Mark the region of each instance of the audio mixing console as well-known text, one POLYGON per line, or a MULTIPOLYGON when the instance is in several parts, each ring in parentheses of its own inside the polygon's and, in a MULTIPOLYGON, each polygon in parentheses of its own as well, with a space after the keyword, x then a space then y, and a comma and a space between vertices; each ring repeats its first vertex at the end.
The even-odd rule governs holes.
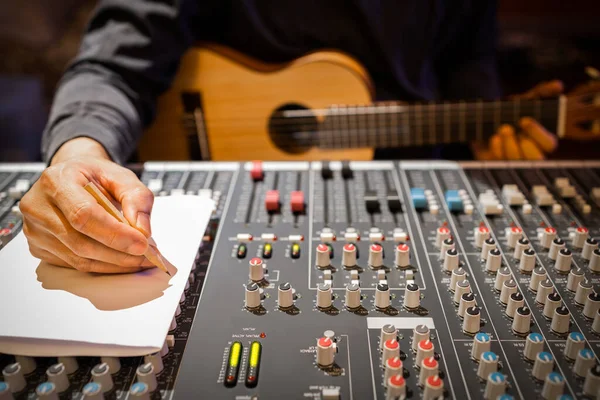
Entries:
MULTIPOLYGON (((600 183, 600 162, 514 163, 380 162, 149 163, 134 169, 156 196, 193 194, 212 197, 217 204, 176 315, 176 324, 167 337, 161 353, 133 358, 89 357, 33 358, 0 354, 0 400, 40 398, 84 399, 225 399, 248 400, 296 399, 347 400, 419 398, 486 399, 600 399, 600 183)), ((0 239, 4 245, 21 229, 18 201, 42 171, 42 165, 0 165, 0 239)))

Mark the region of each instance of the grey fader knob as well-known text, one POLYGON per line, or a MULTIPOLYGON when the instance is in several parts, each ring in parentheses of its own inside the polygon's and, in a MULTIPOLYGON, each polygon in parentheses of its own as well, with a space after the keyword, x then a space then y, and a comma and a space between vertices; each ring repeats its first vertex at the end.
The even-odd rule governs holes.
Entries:
POLYGON ((420 291, 418 285, 411 283, 406 286, 404 295, 404 299, 403 304, 405 308, 410 309, 414 309, 420 307, 420 291))
POLYGON ((379 346, 380 350, 383 350, 384 343, 389 340, 393 339, 397 339, 397 330, 395 326, 391 324, 387 324, 383 325, 380 331, 380 344, 379 346))
POLYGON ((2 374, 4 378, 4 382, 8 384, 10 389, 12 393, 17 393, 22 391, 26 386, 26 381, 20 363, 16 362, 8 365, 2 370, 2 374))
POLYGON ((571 268, 572 258, 572 252, 568 249, 564 248, 559 250, 555 264, 555 268, 557 272, 565 274, 569 272, 571 268))
POLYGON ((476 307, 471 307, 466 310, 464 315, 462 328, 465 333, 472 334, 479 332, 480 328, 481 312, 479 308, 475 306, 476 307))
POLYGON ((333 294, 331 286, 329 284, 321 283, 317 287, 317 307, 324 310, 331 308, 332 304, 332 296, 333 294))
POLYGON ((151 363, 146 363, 139 366, 136 371, 137 381, 144 383, 148 386, 149 391, 152 392, 156 390, 157 386, 157 381, 153 366, 151 363))
POLYGON ((522 255, 524 251, 530 247, 530 243, 528 239, 524 238, 522 238, 517 241, 513 255, 513 257, 517 260, 521 260, 522 255))
POLYGON ((413 329, 413 333, 411 345, 413 352, 417 352, 418 345, 421 341, 426 340, 428 340, 430 336, 430 331, 428 326, 423 324, 419 325, 418 325, 413 329))
POLYGON ((555 309, 551 324, 551 330, 560 335, 566 334, 569 330, 570 324, 570 312, 564 305, 555 309))
POLYGON ((512 327, 513 332, 519 335, 525 335, 530 332, 531 316, 531 311, 528 307, 524 306, 517 309, 515 312, 513 320, 512 327))
POLYGON ((565 243, 562 239, 557 237, 552 242, 549 251, 548 255, 550 259, 555 260, 557 259, 557 255, 560 250, 565 248, 565 243))
POLYGON ((346 285, 345 296, 345 300, 344 302, 347 309, 352 310, 359 308, 361 305, 361 290, 358 284, 353 283, 346 285))
POLYGON ((540 304, 544 305, 546 301, 549 294, 553 292, 554 288, 552 283, 549 279, 545 279, 545 280, 539 283, 538 288, 538 292, 537 290, 535 301, 539 304, 540 304))
POLYGON ((494 239, 492 238, 488 238, 483 242, 482 249, 480 257, 483 260, 487 260, 488 254, 489 256, 490 251, 496 248, 496 243, 494 239))
POLYGON ((543 312, 544 317, 548 319, 552 319, 554 315, 554 310, 560 306, 562 299, 560 295, 556 292, 551 292, 547 297, 544 305, 543 312))
POLYGON ((487 258, 485 267, 487 272, 490 273, 494 273, 500 268, 501 264, 501 252, 497 249, 498 248, 490 250, 490 251, 487 258))
POLYGON ((456 249, 450 249, 446 251, 446 255, 444 259, 443 267, 444 271, 450 273, 455 270, 458 266, 459 264, 459 260, 458 253, 456 249))
POLYGON ((109 367, 106 363, 102 363, 96 365, 91 372, 92 377, 92 381, 100 384, 104 393, 111 391, 113 387, 113 381, 112 377, 110 373, 109 367))
POLYGON ((581 282, 580 282, 576 290, 576 293, 574 299, 577 304, 582 306, 585 305, 588 295, 592 292, 593 288, 592 284, 589 281, 585 280, 581 282))
POLYGON ((588 294, 586 301, 584 305, 583 313, 585 317, 589 319, 593 319, 600 308, 600 293, 592 292, 588 294))
POLYGON ((519 263, 519 268, 522 273, 530 273, 534 270, 535 266, 536 259, 535 258, 535 252, 533 249, 529 248, 525 250, 524 250, 521 256, 520 265, 519 263))
POLYGON ((518 292, 516 292, 511 294, 509 301, 505 310, 505 314, 510 318, 513 319, 515 313, 518 308, 523 307, 524 303, 524 298, 522 294, 518 292))
POLYGON ((390 305, 390 295, 389 286, 385 283, 377 283, 375 294, 375 306, 379 309, 387 309, 390 305))
POLYGON ((567 280, 567 289, 572 292, 576 292, 577 288, 579 284, 585 277, 584 271, 581 268, 577 267, 570 270, 567 280))
POLYGON ((592 252, 596 249, 598 248, 598 241, 594 238, 588 237, 590 238, 587 238, 584 244, 582 251, 582 257, 587 260, 590 260, 592 252))
POLYGON ((278 306, 282 309, 287 309, 291 308, 294 304, 294 297, 293 290, 289 282, 285 282, 280 284, 278 288, 278 306))
POLYGON ((59 363, 51 366, 46 370, 46 374, 49 382, 55 383, 57 393, 61 393, 68 389, 69 385, 69 381, 64 364, 59 363))
POLYGON ((494 284, 494 288, 497 292, 501 292, 504 282, 510 279, 511 277, 511 273, 508 267, 502 267, 497 272, 494 284))

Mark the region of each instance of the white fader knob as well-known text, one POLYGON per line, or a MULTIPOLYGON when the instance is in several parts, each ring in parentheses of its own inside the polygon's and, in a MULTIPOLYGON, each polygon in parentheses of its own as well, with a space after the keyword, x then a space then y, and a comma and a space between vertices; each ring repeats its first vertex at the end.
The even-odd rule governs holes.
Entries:
POLYGON ((356 246, 352 243, 348 243, 343 246, 342 260, 342 267, 351 268, 356 266, 357 265, 357 261, 356 246))
POLYGON ((93 382, 100 384, 104 393, 109 392, 113 387, 113 381, 112 377, 110 373, 109 367, 106 363, 102 363, 96 365, 91 372, 93 382))
POLYGON ((553 260, 556 260, 557 258, 558 253, 560 250, 565 248, 565 243, 561 238, 557 237, 552 242, 549 250, 548 257, 553 260))
POLYGON ((27 383, 25 379, 23 371, 19 362, 7 365, 2 371, 2 374, 4 378, 4 382, 8 385, 12 393, 16 393, 20 392, 25 388, 27 383))
POLYGON ((594 396, 598 396, 600 385, 600 365, 596 365, 589 369, 584 382, 583 391, 584 394, 593 398, 594 396))
POLYGON ((530 248, 530 244, 529 240, 523 237, 518 240, 515 246, 515 250, 514 251, 513 256, 516 260, 520 260, 522 255, 523 251, 529 248, 530 248))
POLYGON ((593 250, 594 250, 598 248, 598 242, 599 241, 594 238, 591 237, 587 238, 583 246, 582 253, 581 253, 583 258, 587 260, 590 260, 593 250))
POLYGON ((578 352, 573 368, 574 373, 580 377, 585 378, 589 370, 595 363, 595 357, 593 352, 589 348, 584 348, 578 352))
POLYGON ((585 277, 585 273, 584 272, 581 268, 577 267, 570 270, 567 280, 567 290, 571 291, 572 292, 576 292, 578 286, 580 282, 582 282, 585 277))
POLYGON ((480 327, 481 313, 479 307, 471 307, 466 310, 464 315, 462 328, 465 333, 470 334, 474 334, 480 331, 480 327))
POLYGON ((579 332, 571 332, 568 336, 566 344, 564 351, 564 355, 568 360, 572 361, 576 360, 578 354, 580 350, 582 350, 585 346, 585 339, 583 335, 579 332))
POLYGON ((484 394, 484 399, 489 400, 497 399, 505 393, 507 381, 503 373, 497 372, 492 372, 487 379, 486 386, 484 394))
POLYGON ((574 248, 582 248, 589 237, 589 230, 586 228, 581 226, 576 228, 572 235, 572 244, 574 248))
POLYGON ((410 266, 410 249, 408 245, 404 244, 400 244, 396 247, 395 254, 395 264, 400 268, 405 268, 409 266, 410 266))
POLYGON ((501 265, 501 255, 500 250, 496 248, 491 250, 488 255, 485 268, 488 273, 493 273, 497 272, 501 265))
POLYGON ((513 332, 519 335, 524 335, 528 334, 530 330, 531 320, 531 311, 528 307, 525 306, 518 308, 515 312, 511 328, 512 328, 513 332))
POLYGON ((361 294, 360 285, 353 283, 346 285, 345 296, 345 300, 344 302, 347 309, 351 310, 355 310, 361 306, 361 294))
POLYGON ((418 285, 411 283, 406 286, 404 295, 404 299, 403 304, 405 308, 409 309, 417 309, 420 305, 420 291, 418 285))
POLYGON ((149 362, 139 366, 136 371, 137 381, 144 383, 148 386, 149 391, 151 392, 155 391, 158 385, 157 382, 156 375, 154 371, 153 365, 149 362))
POLYGON ((523 354, 526 359, 530 361, 534 361, 539 353, 543 351, 544 345, 544 341, 543 336, 539 333, 535 332, 529 334, 526 339, 523 354))
POLYGON ((548 352, 542 351, 536 356, 533 367, 532 374, 535 379, 542 381, 544 381, 547 375, 553 370, 554 366, 554 360, 552 355, 548 352))
POLYGON ((544 385, 542 391, 542 397, 546 400, 554 400, 563 394, 565 383, 564 377, 559 373, 555 372, 551 372, 545 377, 544 385))
POLYGON ((51 366, 46 370, 46 374, 49 382, 55 383, 57 393, 61 393, 68 389, 69 385, 69 381, 64 364, 59 363, 51 366))
POLYGON ((589 267, 590 271, 591 271, 595 273, 600 273, 600 248, 596 248, 592 253, 590 257, 589 267))
POLYGON ((393 339, 397 339, 397 330, 395 326, 391 324, 387 324, 383 325, 380 331, 380 350, 383 350, 384 343, 389 340, 393 339))
POLYGON ((571 268, 572 260, 572 252, 568 249, 564 248, 559 250, 555 264, 555 270, 560 273, 565 274, 569 272, 571 268))
POLYGON ((438 248, 440 248, 443 241, 450 237, 450 231, 447 227, 443 226, 437 229, 436 233, 435 246, 438 248))
POLYGON ((248 309, 255 309, 261 306, 261 295, 259 286, 256 283, 252 282, 245 285, 245 307, 248 309))
POLYGON ((368 264, 370 267, 375 269, 380 268, 383 264, 383 249, 381 245, 377 244, 372 244, 370 247, 369 251, 369 255, 368 264))
POLYGON ((490 236, 490 232, 488 228, 484 226, 479 226, 474 229, 474 233, 475 245, 478 248, 482 248, 483 246, 484 241, 488 239, 490 236))
POLYGON ((444 259, 443 268, 445 272, 450 273, 455 270, 458 266, 459 264, 459 260, 458 253, 456 249, 450 249, 446 251, 446 254, 444 259))
POLYGON ((413 330, 413 334, 412 338, 411 345, 413 352, 417 352, 418 346, 421 341, 428 340, 430 336, 430 331, 428 326, 423 324, 421 324, 416 326, 413 330))
POLYGON ((322 269, 324 269, 330 267, 330 251, 329 247, 325 244, 319 244, 316 249, 316 261, 315 261, 317 268, 322 269))
POLYGON ((516 248, 517 243, 522 237, 522 232, 523 232, 521 228, 515 226, 513 227, 506 228, 505 232, 506 236, 507 243, 510 248, 516 248))
POLYGON ((377 284, 375 294, 375 307, 379 309, 387 309, 390 305, 391 300, 390 299, 390 293, 388 284, 381 282, 377 284))
POLYGON ((486 380, 491 373, 497 372, 498 364, 498 356, 494 352, 488 351, 489 352, 484 352, 481 356, 477 372, 477 374, 481 379, 486 380))
POLYGON ((551 330, 557 334, 562 335, 568 333, 570 325, 570 311, 564 305, 555 309, 551 324, 551 330))
POLYGON ((289 282, 285 282, 280 284, 278 288, 278 305, 280 309, 287 309, 291 308, 294 304, 294 291, 289 282))
POLYGON ((322 337, 317 340, 317 351, 316 360, 318 365, 324 367, 330 366, 334 363, 334 359, 336 351, 336 345, 331 338, 327 337, 322 337))
POLYGON ((588 294, 586 301, 584 305, 583 313, 585 317, 589 319, 593 319, 600 308, 600 293, 592 292, 588 294))
POLYGON ((492 238, 488 238, 483 242, 482 249, 480 257, 483 260, 487 260, 488 254, 489 256, 490 251, 496 248, 496 243, 494 239, 492 238))
POLYGON ((254 257, 249 262, 249 277, 251 281, 257 282, 262 281, 264 277, 264 264, 262 258, 254 257))
POLYGON ((491 343, 490 336, 486 333, 480 332, 475 335, 473 340, 473 344, 471 352, 471 357, 475 360, 480 360, 481 355, 485 352, 490 351, 491 347, 491 343))
POLYGON ((536 254, 534 250, 530 248, 524 250, 521 256, 520 265, 519 263, 519 268, 522 273, 530 273, 534 270, 536 262, 536 258, 535 254, 536 254))
POLYGON ((331 286, 329 284, 321 283, 317 285, 317 306, 319 309, 326 310, 331 308, 332 304, 332 296, 333 294, 331 286))

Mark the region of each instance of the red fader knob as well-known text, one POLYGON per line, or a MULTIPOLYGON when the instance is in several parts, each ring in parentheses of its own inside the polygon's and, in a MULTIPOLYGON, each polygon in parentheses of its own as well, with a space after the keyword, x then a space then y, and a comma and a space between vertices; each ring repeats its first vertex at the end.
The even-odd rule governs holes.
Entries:
POLYGON ((277 190, 270 190, 266 192, 265 201, 265 206, 267 211, 270 212, 278 212, 279 210, 280 204, 280 200, 279 191, 277 190))
POLYGON ((304 213, 305 208, 304 195, 302 191, 292 191, 290 194, 290 201, 291 211, 294 213, 304 213))
POLYGON ((263 166, 262 161, 254 161, 253 160, 252 165, 250 172, 251 178, 252 176, 253 181, 259 181, 263 180, 264 176, 263 166))

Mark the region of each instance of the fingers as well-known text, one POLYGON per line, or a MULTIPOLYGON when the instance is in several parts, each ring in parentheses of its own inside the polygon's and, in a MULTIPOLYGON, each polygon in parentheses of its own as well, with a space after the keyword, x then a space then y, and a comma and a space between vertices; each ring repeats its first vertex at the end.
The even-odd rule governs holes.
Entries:
POLYGON ((522 159, 529 160, 541 160, 545 158, 544 153, 537 143, 529 137, 523 136, 517 137, 513 128, 509 125, 503 125, 494 136, 490 138, 488 150, 475 147, 477 149, 477 153, 479 160, 518 160, 522 159))
POLYGON ((514 129, 511 125, 502 125, 499 130, 498 134, 501 138, 503 151, 505 159, 512 160, 518 160, 522 158, 521 152, 519 146, 518 146, 514 129))
POLYGON ((529 117, 524 117, 518 122, 523 132, 539 146, 545 153, 549 153, 555 150, 558 143, 556 136, 555 136, 549 132, 534 119, 529 117))
POLYGON ((538 147, 535 142, 530 139, 526 137, 519 137, 519 145, 525 159, 530 160, 542 160, 545 158, 543 153, 538 147))
POLYGON ((559 96, 564 90, 564 84, 559 80, 552 80, 554 81, 542 82, 540 83, 528 91, 515 97, 523 99, 530 99, 559 96))

